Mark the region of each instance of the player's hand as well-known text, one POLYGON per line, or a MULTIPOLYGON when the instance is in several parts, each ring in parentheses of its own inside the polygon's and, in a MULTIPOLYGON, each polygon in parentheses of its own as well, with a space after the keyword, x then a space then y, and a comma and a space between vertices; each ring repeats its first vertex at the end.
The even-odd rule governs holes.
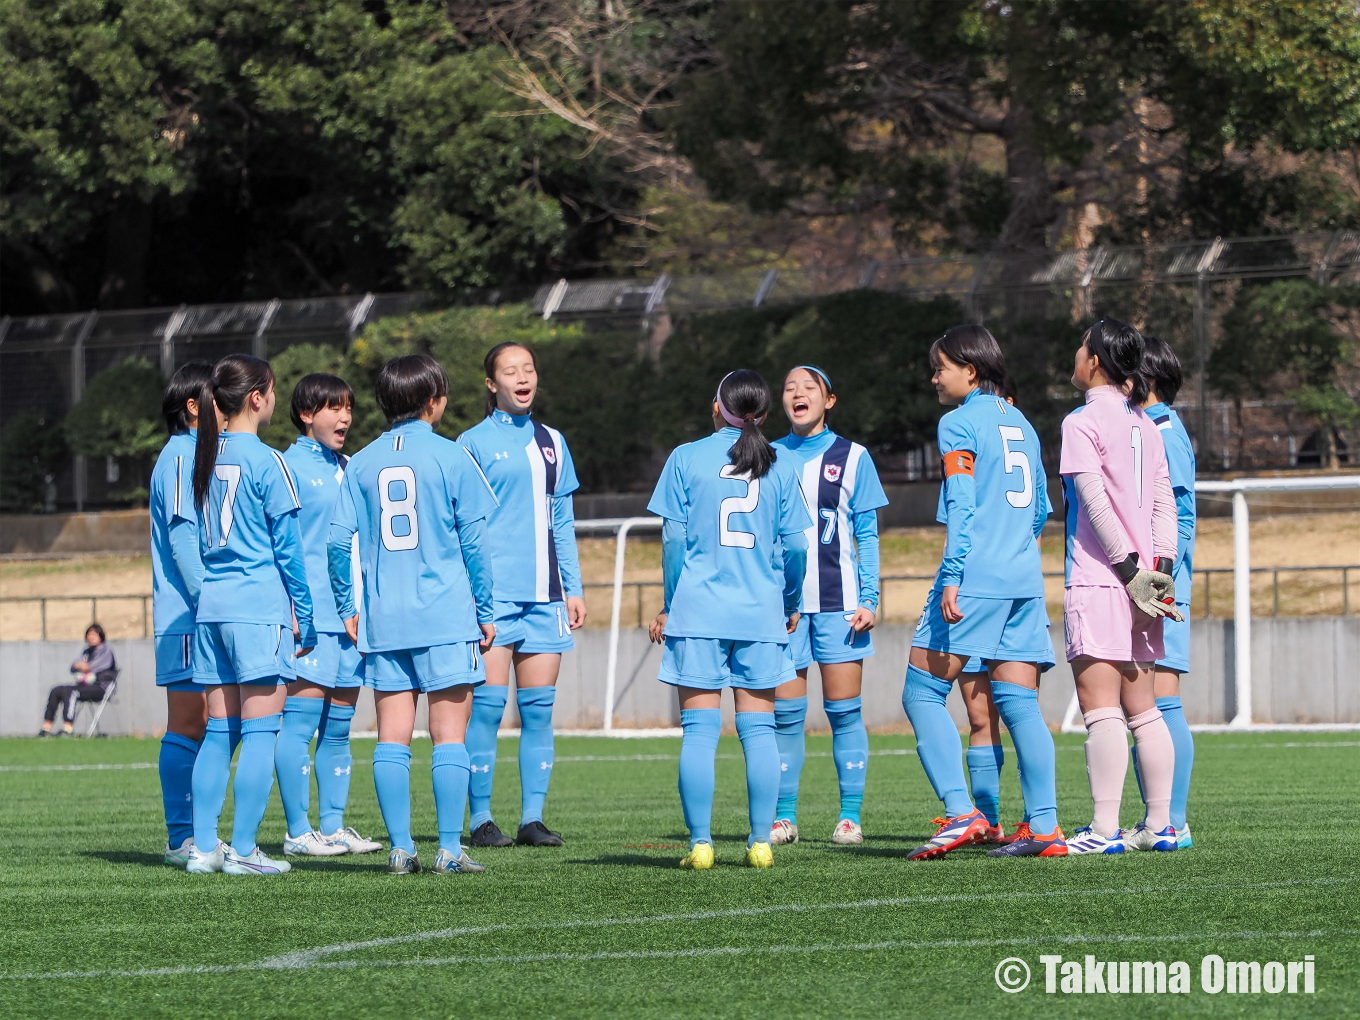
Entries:
POLYGON ((1125 585, 1129 598, 1144 615, 1154 620, 1163 617, 1170 617, 1178 622, 1183 622, 1183 617, 1175 605, 1174 590, 1174 579, 1169 575, 1153 570, 1139 569, 1125 585))
POLYGON ((960 622, 964 619, 964 615, 959 609, 957 599, 959 586, 945 586, 942 591, 940 610, 942 617, 947 624, 955 624, 960 622))
POLYGON ((857 635, 872 629, 876 624, 876 614, 866 607, 861 606, 857 608, 849 622, 850 627, 857 635))
POLYGON ((307 646, 305 647, 301 647, 296 650, 294 657, 299 658, 305 657, 307 655, 313 650, 315 646, 307 646))
POLYGON ((344 621, 345 632, 353 644, 357 647, 358 641, 358 628, 357 624, 358 618, 358 613, 344 621))
POLYGON ((496 628, 494 623, 485 623, 479 625, 481 631, 483 636, 479 643, 482 650, 484 651, 492 646, 496 635, 496 628))
POLYGON ((651 642, 659 644, 663 642, 665 634, 665 628, 667 620, 667 614, 661 611, 648 626, 649 637, 651 642))
POLYGON ((587 608, 584 598, 580 596, 568 596, 565 601, 571 630, 580 629, 584 625, 587 615, 587 608))

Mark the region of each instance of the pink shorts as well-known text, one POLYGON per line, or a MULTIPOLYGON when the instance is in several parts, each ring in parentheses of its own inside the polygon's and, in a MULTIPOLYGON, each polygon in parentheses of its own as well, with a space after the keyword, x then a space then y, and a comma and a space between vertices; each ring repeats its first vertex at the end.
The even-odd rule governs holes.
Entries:
POLYGON ((1066 589, 1064 595, 1064 618, 1066 642, 1066 657, 1069 662, 1083 656, 1116 662, 1155 662, 1164 656, 1162 619, 1149 619, 1135 607, 1122 587, 1074 586, 1066 589))

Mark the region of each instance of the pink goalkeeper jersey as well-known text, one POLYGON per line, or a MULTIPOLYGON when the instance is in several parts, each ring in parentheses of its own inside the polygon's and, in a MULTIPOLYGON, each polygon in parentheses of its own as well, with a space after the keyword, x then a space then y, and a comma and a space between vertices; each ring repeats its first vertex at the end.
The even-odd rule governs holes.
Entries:
MULTIPOLYGON (((1082 473, 1100 473, 1126 548, 1139 554, 1140 566, 1150 569, 1154 566, 1153 527, 1154 480, 1169 477, 1165 450, 1159 430, 1143 410, 1130 404, 1114 386, 1099 386, 1086 391, 1085 405, 1073 411, 1063 422, 1060 467, 1069 501, 1076 502, 1069 478, 1082 473)), ((1099 541, 1084 507, 1068 507, 1067 586, 1122 586, 1099 541)))

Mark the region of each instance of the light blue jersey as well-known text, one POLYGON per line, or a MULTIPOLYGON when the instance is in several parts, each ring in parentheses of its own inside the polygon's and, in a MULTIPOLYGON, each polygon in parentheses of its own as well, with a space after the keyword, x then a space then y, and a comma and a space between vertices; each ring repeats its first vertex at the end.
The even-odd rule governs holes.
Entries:
POLYGON ((647 510, 685 527, 684 557, 671 601, 666 628, 666 638, 707 638, 787 644, 782 540, 805 532, 813 523, 802 497, 796 465, 792 456, 781 455, 762 479, 738 477, 728 454, 741 432, 729 426, 704 439, 678 447, 670 454, 647 510))
POLYGON ((1178 600, 1189 605, 1190 599, 1197 514, 1195 492, 1196 460, 1191 440, 1177 412, 1164 403, 1157 403, 1146 408, 1147 413, 1159 430, 1163 439, 1171 484, 1177 507, 1178 533, 1178 551, 1173 573, 1178 600))
POLYGON ((556 602, 583 594, 574 527, 574 510, 570 496, 579 486, 567 443, 560 432, 533 420, 530 415, 512 415, 498 409, 478 424, 460 435, 458 440, 477 460, 500 504, 486 519, 496 599, 503 602, 530 603, 556 602))
POLYGON ((1048 497, 1038 435, 1020 410, 1001 398, 978 389, 940 420, 937 432, 944 474, 936 519, 947 526, 946 550, 932 590, 958 585, 960 596, 1008 599, 1043 597, 1044 591, 1040 553, 1036 539, 1052 509, 1048 497))
POLYGON ((879 558, 876 510, 889 504, 867 449, 826 429, 805 439, 792 433, 774 442, 782 457, 787 450, 797 468, 806 505, 816 516, 805 535, 816 557, 810 557, 804 583, 802 609, 805 614, 824 612, 851 613, 861 605, 877 612, 879 601, 879 558))
POLYGON ((344 633, 344 625, 337 611, 329 580, 327 554, 327 545, 332 517, 348 458, 332 451, 313 439, 300 435, 283 456, 294 477, 301 505, 300 524, 308 584, 313 595, 315 625, 318 632, 332 634, 344 633))
POLYGON ((196 618, 197 623, 238 623, 286 626, 291 630, 295 615, 303 646, 315 645, 312 598, 307 582, 299 522, 300 503, 292 475, 280 453, 267 446, 253 433, 225 432, 219 437, 216 464, 205 503, 197 507, 200 544, 205 572, 196 618))
POLYGON ((192 480, 197 434, 192 430, 171 436, 159 455, 151 475, 149 500, 153 578, 153 623, 155 636, 194 634, 195 611, 203 576, 203 566, 198 542, 192 480))
POLYGON ((484 522, 497 503, 479 467, 464 447, 435 434, 427 422, 412 420, 397 423, 349 460, 332 519, 328 544, 329 577, 340 617, 347 618, 355 613, 350 566, 352 535, 358 534, 363 590, 359 648, 365 653, 418 649, 481 639, 479 624, 493 620, 492 580, 484 556, 484 522))

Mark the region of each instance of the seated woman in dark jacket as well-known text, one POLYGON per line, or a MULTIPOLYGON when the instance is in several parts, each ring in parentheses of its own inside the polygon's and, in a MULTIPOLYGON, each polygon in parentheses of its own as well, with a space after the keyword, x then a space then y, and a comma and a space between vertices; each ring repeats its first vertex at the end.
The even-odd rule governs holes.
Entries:
POLYGON ((73 733, 73 721, 77 703, 81 701, 101 702, 108 686, 115 678, 117 671, 113 652, 107 643, 104 630, 98 623, 92 623, 85 634, 87 646, 70 668, 75 677, 75 683, 53 687, 50 693, 40 736, 51 736, 58 707, 63 708, 64 734, 73 733))

